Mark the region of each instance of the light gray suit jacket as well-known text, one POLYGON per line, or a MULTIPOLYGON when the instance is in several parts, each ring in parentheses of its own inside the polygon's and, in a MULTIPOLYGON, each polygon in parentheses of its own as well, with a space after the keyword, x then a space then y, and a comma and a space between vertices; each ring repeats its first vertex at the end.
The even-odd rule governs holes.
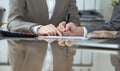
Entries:
MULTIPOLYGON (((78 12, 76 5, 76 0, 56 0, 56 3, 53 15, 51 19, 49 20, 48 14, 48 10, 46 2, 46 0, 10 0, 10 8, 9 21, 8 26, 7 26, 10 31, 19 31, 23 32, 25 31, 29 32, 30 31, 30 27, 34 25, 45 25, 51 23, 55 25, 56 26, 58 26, 59 23, 65 20, 67 14, 70 13, 71 15, 70 21, 76 23, 74 24, 78 25, 80 24, 78 12)), ((45 54, 46 54, 47 45, 45 42, 41 42, 36 40, 37 41, 25 41, 27 40, 15 41, 10 40, 8 41, 9 49, 9 53, 10 63, 12 67, 13 71, 40 71, 42 67, 43 62, 45 54)), ((54 66, 53 70, 56 71, 71 71, 72 61, 74 53, 70 52, 72 51, 70 49, 68 53, 69 56, 66 56, 66 52, 64 48, 57 45, 57 43, 54 45, 52 45, 53 55, 53 60, 54 66)))
POLYGON ((9 20, 8 29, 11 31, 30 31, 30 27, 33 25, 46 25, 51 23, 55 25, 56 26, 58 26, 59 23, 65 20, 66 15, 69 13, 71 14, 70 22, 74 22, 77 25, 81 24, 80 23, 79 19, 78 10, 76 6, 76 0, 56 0, 56 3, 53 15, 51 19, 49 20, 48 14, 48 10, 46 2, 46 0, 10 0, 10 12, 8 20, 9 20))

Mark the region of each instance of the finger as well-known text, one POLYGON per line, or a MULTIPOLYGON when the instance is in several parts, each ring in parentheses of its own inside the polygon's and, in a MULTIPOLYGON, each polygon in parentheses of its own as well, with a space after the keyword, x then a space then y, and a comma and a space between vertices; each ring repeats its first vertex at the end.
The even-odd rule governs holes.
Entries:
POLYGON ((71 22, 67 24, 66 25, 66 29, 65 27, 66 31, 71 30, 71 28, 75 28, 75 25, 71 22))
POLYGON ((49 29, 45 26, 42 26, 38 31, 38 35, 40 35, 45 36, 43 35, 48 35, 48 31, 46 30, 49 29))
POLYGON ((90 34, 86 37, 91 38, 102 38, 100 39, 108 38, 112 38, 112 35, 101 33, 103 34, 90 34))
POLYGON ((51 26, 51 29, 56 37, 57 34, 58 36, 62 36, 62 33, 53 25, 49 25, 51 26))
POLYGON ((56 28, 62 33, 63 32, 61 28, 59 27, 56 28))
POLYGON ((111 34, 111 31, 107 31, 101 30, 103 31, 95 31, 91 33, 95 35, 92 37, 96 38, 94 37, 99 38, 109 38, 113 37, 113 34, 111 34))
POLYGON ((50 25, 52 30, 53 30, 54 35, 57 35, 62 36, 62 34, 54 25, 50 25))
POLYGON ((51 24, 49 25, 48 26, 48 30, 51 36, 56 36, 57 34, 57 28, 51 24))
POLYGON ((65 31, 61 28, 59 27, 56 28, 58 29, 57 32, 59 36, 65 35, 64 34, 65 31))
POLYGON ((70 40, 65 40, 65 44, 70 47, 72 46, 72 41, 70 40))
POLYGON ((60 23, 59 26, 64 27, 66 24, 66 22, 64 21, 60 23))
POLYGON ((51 43, 56 40, 54 39, 44 39, 46 42, 51 43))
POLYGON ((59 28, 60 27, 62 31, 65 31, 66 22, 62 22, 59 24, 59 28))
POLYGON ((46 29, 42 32, 44 32, 44 35, 51 36, 51 31, 48 29, 46 29))
POLYGON ((61 46, 65 46, 65 41, 63 39, 59 39, 58 42, 59 45, 61 46))
POLYGON ((101 32, 99 31, 93 31, 92 34, 99 34, 101 32))
POLYGON ((62 36, 62 34, 58 29, 57 32, 58 36, 62 36))
POLYGON ((100 34, 92 33, 90 33, 85 37, 90 38, 100 38, 100 34))
POLYGON ((67 35, 71 36, 75 36, 76 34, 76 33, 69 31, 65 32, 67 33, 67 35))
POLYGON ((55 35, 53 27, 52 29, 51 26, 47 26, 47 29, 45 29, 45 32, 49 35, 47 36, 51 36, 55 35))
POLYGON ((57 27, 57 28, 61 33, 65 31, 60 27, 57 27))
POLYGON ((53 36, 56 36, 57 34, 57 29, 54 25, 50 24, 51 34, 52 32, 53 36))
POLYGON ((101 32, 101 34, 108 33, 110 32, 103 30, 100 31, 93 31, 92 33, 96 34, 100 34, 101 32))
POLYGON ((101 34, 101 38, 113 38, 113 35, 108 33, 109 34, 101 34))

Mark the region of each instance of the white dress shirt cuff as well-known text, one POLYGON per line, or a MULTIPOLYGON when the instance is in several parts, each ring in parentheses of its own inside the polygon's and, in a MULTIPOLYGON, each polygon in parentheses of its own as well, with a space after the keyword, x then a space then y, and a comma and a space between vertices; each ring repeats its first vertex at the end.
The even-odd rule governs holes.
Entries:
POLYGON ((84 32, 83 36, 86 37, 88 33, 87 29, 85 28, 87 27, 83 27, 84 32))
POLYGON ((32 27, 34 33, 37 34, 38 34, 37 29, 41 27, 41 25, 37 26, 32 27))

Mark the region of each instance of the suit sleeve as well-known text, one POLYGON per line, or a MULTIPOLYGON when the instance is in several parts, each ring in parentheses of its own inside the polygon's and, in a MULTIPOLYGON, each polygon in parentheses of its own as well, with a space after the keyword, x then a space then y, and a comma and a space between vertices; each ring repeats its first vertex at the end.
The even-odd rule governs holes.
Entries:
POLYGON ((68 13, 72 14, 71 15, 70 20, 71 21, 74 23, 76 23, 74 24, 80 26, 80 22, 78 13, 78 9, 76 5, 76 0, 70 0, 70 5, 68 9, 68 13))
POLYGON ((9 3, 10 6, 8 7, 10 7, 9 10, 8 25, 7 27, 9 31, 30 31, 30 27, 34 25, 35 25, 35 23, 29 22, 26 21, 24 17, 25 16, 26 2, 25 1, 27 0, 10 0, 9 3))
POLYGON ((115 36, 116 38, 120 38, 120 32, 119 30, 115 36))
POLYGON ((91 32, 97 30, 113 30, 111 31, 118 30, 116 31, 120 30, 120 5, 118 5, 114 7, 111 20, 109 21, 111 22, 106 23, 105 22, 103 26, 103 24, 101 25, 85 25, 86 28, 88 32, 91 32))

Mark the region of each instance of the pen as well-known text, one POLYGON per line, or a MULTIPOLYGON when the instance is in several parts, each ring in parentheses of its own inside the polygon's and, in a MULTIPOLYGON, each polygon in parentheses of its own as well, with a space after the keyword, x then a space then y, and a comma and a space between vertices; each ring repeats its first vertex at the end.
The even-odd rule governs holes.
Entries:
MULTIPOLYGON (((68 13, 66 17, 66 21, 65 26, 66 28, 66 24, 69 22, 70 18, 70 13, 68 13)), ((63 33, 63 35, 67 35, 66 29, 63 33)))
MULTIPOLYGON (((65 26, 66 28, 66 24, 69 22, 70 18, 70 13, 68 13, 66 17, 66 21, 65 26)), ((68 53, 68 48, 65 44, 65 49, 67 55, 68 53)), ((63 35, 67 35, 67 31, 65 30, 63 33, 63 35)))
POLYGON ((70 13, 68 13, 68 15, 66 17, 66 24, 69 22, 70 18, 70 13))

